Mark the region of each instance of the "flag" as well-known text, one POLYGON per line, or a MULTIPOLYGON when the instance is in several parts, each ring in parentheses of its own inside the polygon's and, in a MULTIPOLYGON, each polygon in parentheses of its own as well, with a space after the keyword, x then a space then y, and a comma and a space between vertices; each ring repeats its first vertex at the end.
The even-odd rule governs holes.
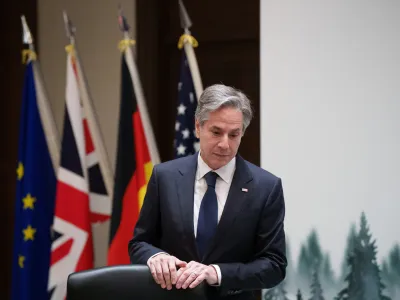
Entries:
MULTIPOLYGON (((15 209, 15 218, 12 267, 12 285, 11 300, 30 299, 48 299, 47 287, 50 257, 51 237, 51 225, 53 220, 56 179, 49 147, 47 141, 44 127, 39 110, 37 87, 35 83, 34 60, 30 59, 26 66, 21 109, 19 135, 18 158, 16 173, 17 177, 15 209)), ((31 56, 35 55, 31 51, 31 56)))
POLYGON ((48 287, 51 294, 51 299, 66 299, 66 286, 68 275, 74 272, 93 268, 93 249, 90 213, 88 172, 86 168, 87 142, 86 144, 82 109, 79 94, 77 73, 73 47, 68 50, 67 60, 66 91, 66 99, 63 134, 61 146, 61 159, 57 177, 57 185, 54 222, 53 226, 54 238, 52 245, 50 274, 48 287))
POLYGON ((89 215, 92 226, 97 225, 109 220, 111 215, 111 200, 107 191, 100 164, 98 153, 93 142, 92 135, 84 110, 82 110, 83 118, 83 125, 85 141, 85 152, 86 150, 85 164, 87 171, 89 186, 90 213, 89 215))
POLYGON ((111 211, 111 198, 113 181, 113 177, 103 139, 100 130, 92 99, 91 98, 88 84, 86 83, 85 76, 73 38, 73 33, 75 32, 75 28, 68 16, 66 11, 63 12, 65 25, 67 32, 67 36, 71 37, 71 45, 67 46, 67 51, 73 51, 73 60, 76 80, 80 98, 82 105, 82 113, 83 123, 86 154, 84 166, 87 168, 87 174, 89 182, 90 218, 92 225, 100 224, 110 219, 111 211))
POLYGON ((108 265, 126 264, 130 263, 128 252, 128 243, 132 236, 134 227, 137 221, 153 166, 153 163, 150 157, 148 139, 145 134, 142 113, 139 109, 138 101, 133 84, 133 80, 131 71, 133 60, 130 48, 126 48, 123 53, 121 61, 121 93, 119 119, 117 153, 117 157, 113 198, 113 204, 110 231, 110 245, 108 253, 108 265))
POLYGON ((199 150, 199 141, 196 136, 195 129, 195 112, 197 105, 197 99, 192 78, 190 69, 185 51, 182 51, 180 75, 180 80, 178 84, 178 98, 176 119, 175 126, 174 152, 176 158, 177 158, 193 154, 199 150))

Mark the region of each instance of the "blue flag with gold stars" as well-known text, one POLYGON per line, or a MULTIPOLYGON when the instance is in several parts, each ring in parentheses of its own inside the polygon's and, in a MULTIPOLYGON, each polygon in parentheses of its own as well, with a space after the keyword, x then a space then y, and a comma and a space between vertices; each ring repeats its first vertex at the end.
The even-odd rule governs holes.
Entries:
POLYGON ((178 98, 176 119, 175 126, 174 153, 176 158, 177 158, 193 154, 199 150, 199 142, 195 134, 195 112, 197 105, 197 101, 190 69, 184 49, 182 51, 180 75, 180 80, 178 84, 178 98))
POLYGON ((47 288, 50 261, 51 241, 51 226, 53 221, 56 179, 38 108, 33 67, 34 62, 30 61, 26 66, 20 120, 17 172, 17 185, 15 204, 15 215, 14 238, 12 265, 12 287, 11 300, 30 299, 49 299, 47 288))

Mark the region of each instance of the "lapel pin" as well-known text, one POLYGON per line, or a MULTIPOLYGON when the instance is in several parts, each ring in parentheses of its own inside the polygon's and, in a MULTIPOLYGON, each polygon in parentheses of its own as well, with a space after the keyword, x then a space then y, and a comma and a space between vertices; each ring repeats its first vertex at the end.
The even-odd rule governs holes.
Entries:
POLYGON ((248 190, 249 189, 245 188, 240 189, 243 191, 241 192, 248 192, 248 190))

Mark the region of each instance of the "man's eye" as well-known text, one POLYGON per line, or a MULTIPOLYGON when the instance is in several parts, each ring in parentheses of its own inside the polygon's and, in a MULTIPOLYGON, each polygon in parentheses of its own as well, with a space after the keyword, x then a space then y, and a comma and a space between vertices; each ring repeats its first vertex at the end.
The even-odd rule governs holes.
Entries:
POLYGON ((217 131, 216 131, 211 132, 215 135, 218 135, 221 134, 217 131))

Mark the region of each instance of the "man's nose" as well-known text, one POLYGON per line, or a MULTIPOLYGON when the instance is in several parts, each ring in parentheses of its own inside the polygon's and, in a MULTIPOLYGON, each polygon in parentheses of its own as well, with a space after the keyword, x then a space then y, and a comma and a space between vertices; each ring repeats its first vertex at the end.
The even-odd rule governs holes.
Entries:
POLYGON ((224 150, 227 150, 229 147, 229 142, 228 137, 227 135, 223 135, 220 140, 218 146, 219 147, 224 150))

